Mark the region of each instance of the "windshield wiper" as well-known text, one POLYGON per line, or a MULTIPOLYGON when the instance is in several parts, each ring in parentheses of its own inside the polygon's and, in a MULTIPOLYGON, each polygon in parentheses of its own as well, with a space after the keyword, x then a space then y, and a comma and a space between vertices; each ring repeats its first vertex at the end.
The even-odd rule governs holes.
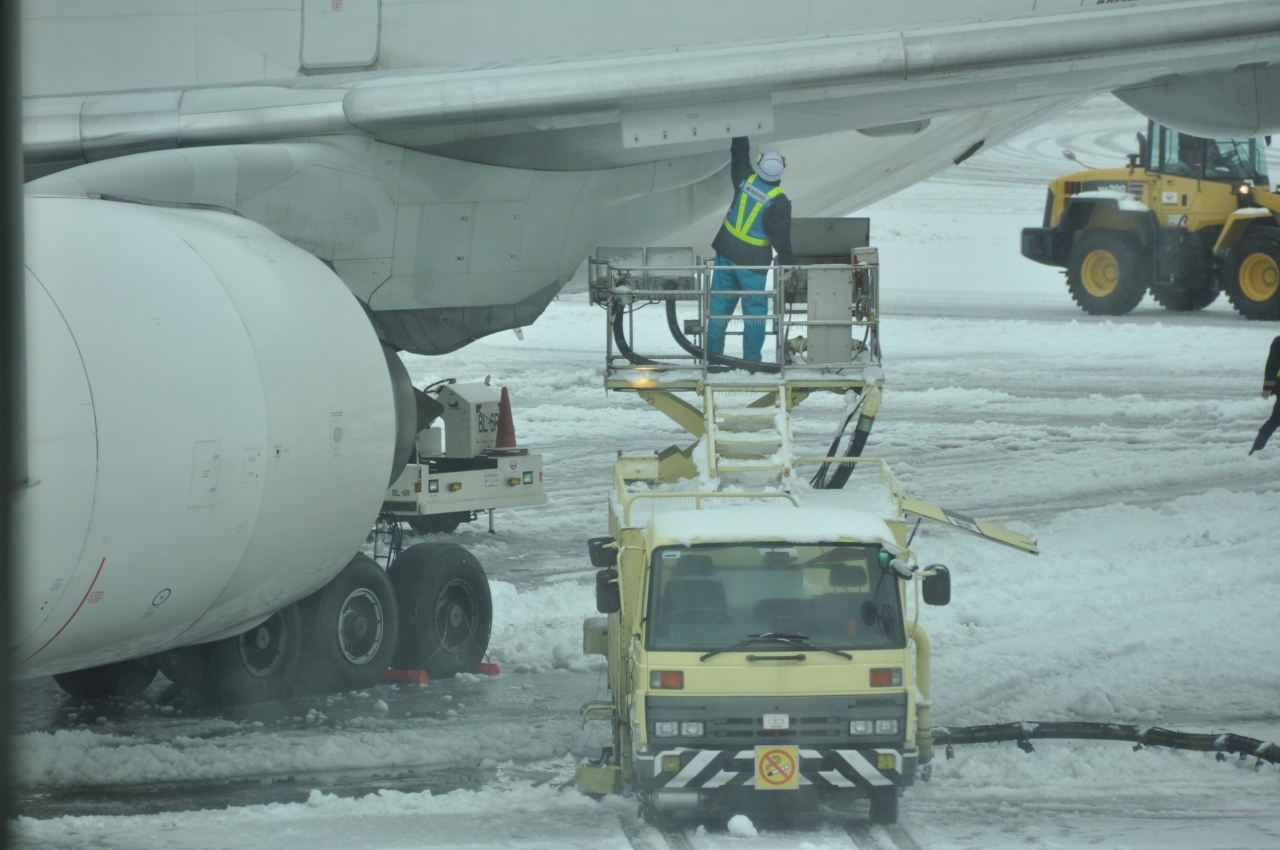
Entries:
POLYGON ((726 652, 738 651, 754 644, 764 642, 774 642, 791 649, 799 649, 824 652, 852 660, 852 655, 842 651, 821 647, 807 643, 809 636, 800 634, 770 632, 761 634, 749 635, 743 640, 731 646, 710 651, 702 655, 699 660, 704 661, 716 655, 726 652))

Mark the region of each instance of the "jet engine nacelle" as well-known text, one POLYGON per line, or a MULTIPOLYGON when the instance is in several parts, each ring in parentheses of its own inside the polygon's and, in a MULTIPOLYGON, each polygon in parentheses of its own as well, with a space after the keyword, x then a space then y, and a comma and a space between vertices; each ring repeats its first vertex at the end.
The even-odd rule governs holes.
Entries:
POLYGON ((396 457, 397 419, 392 376, 373 328, 347 287, 325 264, 253 222, 226 213, 81 199, 29 197, 26 202, 26 236, 30 486, 20 499, 22 547, 11 666, 20 678, 80 669, 237 634, 329 582, 358 551, 380 509, 396 457))
POLYGON ((1156 122, 1188 134, 1208 138, 1247 138, 1280 133, 1280 66, 1244 67, 1231 71, 1168 78, 1160 82, 1114 91, 1117 97, 1156 122))

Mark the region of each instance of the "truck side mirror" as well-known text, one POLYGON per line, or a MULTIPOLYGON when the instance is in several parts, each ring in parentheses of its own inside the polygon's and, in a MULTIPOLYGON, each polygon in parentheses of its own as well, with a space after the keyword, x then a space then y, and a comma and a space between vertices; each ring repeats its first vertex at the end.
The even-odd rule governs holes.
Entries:
POLYGON ((592 566, 599 568, 616 566, 618 551, 616 546, 605 548, 610 544, 614 544, 614 538, 607 536, 591 538, 587 541, 590 562, 592 566))
POLYGON ((618 572, 615 568, 601 569, 596 576, 596 600, 597 610, 603 614, 617 613, 620 609, 620 588, 618 582, 618 572))
POLYGON ((922 589, 922 597, 924 602, 929 605, 941 606, 949 604, 951 596, 951 585, 949 569, 942 565, 933 565, 927 568, 935 574, 923 578, 922 589))

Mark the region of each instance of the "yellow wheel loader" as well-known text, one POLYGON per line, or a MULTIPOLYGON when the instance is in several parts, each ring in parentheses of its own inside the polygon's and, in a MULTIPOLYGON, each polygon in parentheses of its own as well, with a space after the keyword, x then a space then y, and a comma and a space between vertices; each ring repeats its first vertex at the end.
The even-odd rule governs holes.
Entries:
POLYGON ((1249 319, 1280 321, 1280 196, 1270 191, 1265 153, 1268 139, 1216 140, 1189 136, 1151 122, 1147 134, 1138 134, 1139 153, 1130 155, 1127 168, 1087 170, 1062 177, 1049 185, 1043 227, 1022 230, 1022 254, 1031 260, 1065 269, 1070 295, 1083 310, 1094 315, 1124 315, 1136 307, 1148 290, 1159 304, 1173 311, 1199 310, 1211 304, 1222 290, 1239 313, 1249 319))

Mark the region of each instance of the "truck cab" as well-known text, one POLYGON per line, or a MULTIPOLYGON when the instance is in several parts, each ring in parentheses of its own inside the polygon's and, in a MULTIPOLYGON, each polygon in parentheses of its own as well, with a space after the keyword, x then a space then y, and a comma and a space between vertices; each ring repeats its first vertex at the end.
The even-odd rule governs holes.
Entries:
MULTIPOLYGON (((617 570, 620 594, 608 624, 611 684, 625 693, 626 717, 620 725, 618 746, 643 807, 652 814, 686 810, 801 807, 869 797, 874 821, 896 821, 898 794, 915 780, 918 764, 916 678, 906 617, 905 548, 888 523, 873 514, 772 505, 657 515, 642 528, 623 531, 617 570)), ((942 570, 929 581, 949 581, 942 570)))

